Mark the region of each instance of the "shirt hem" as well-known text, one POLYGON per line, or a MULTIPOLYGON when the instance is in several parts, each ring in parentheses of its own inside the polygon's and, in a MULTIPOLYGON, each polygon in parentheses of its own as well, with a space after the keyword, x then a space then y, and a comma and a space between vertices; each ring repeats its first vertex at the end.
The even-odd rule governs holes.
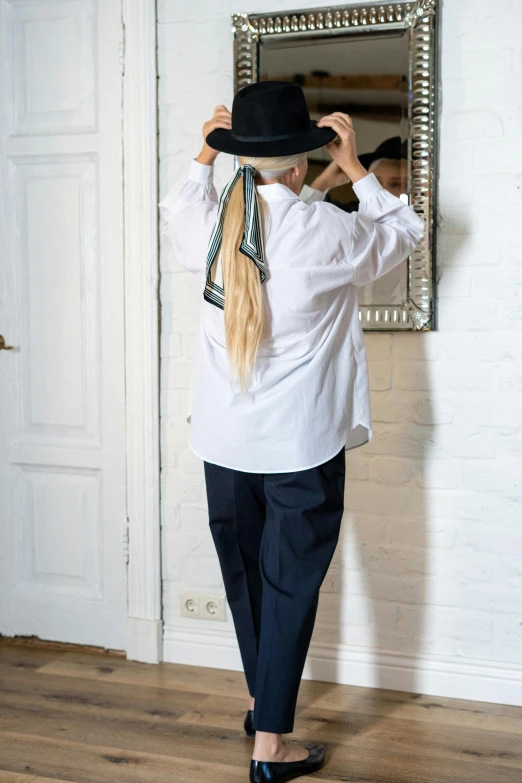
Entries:
POLYGON ((369 442, 370 438, 359 444, 346 448, 346 442, 347 438, 345 437, 337 448, 333 451, 331 455, 324 458, 310 465, 303 467, 280 470, 255 470, 240 468, 206 459, 194 448, 189 439, 188 445, 195 455, 204 461, 229 469, 249 473, 272 474, 281 473, 292 473, 307 470, 323 464, 336 456, 344 444, 345 448, 345 451, 352 450, 361 446, 365 445, 369 442))

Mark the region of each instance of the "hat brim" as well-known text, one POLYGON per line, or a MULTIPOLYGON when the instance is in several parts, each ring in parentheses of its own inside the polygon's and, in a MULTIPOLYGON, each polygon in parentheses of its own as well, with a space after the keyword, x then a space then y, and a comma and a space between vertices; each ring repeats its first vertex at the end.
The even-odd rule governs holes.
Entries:
POLYGON ((318 128, 315 120, 311 120, 309 130, 286 139, 262 141, 240 141, 234 138, 230 129, 218 128, 210 132, 206 138, 206 143, 215 150, 235 155, 258 157, 275 157, 296 154, 319 148, 333 141, 337 134, 334 130, 328 127, 318 128))
POLYGON ((372 152, 370 153, 364 153, 358 155, 358 159, 361 164, 364 168, 368 169, 371 164, 381 156, 376 155, 376 154, 372 152))
POLYGON ((404 144, 401 140, 400 135, 387 140, 380 145, 375 151, 358 155, 359 160, 364 167, 367 168, 375 161, 383 158, 386 159, 398 160, 407 157, 407 147, 404 149, 404 144))

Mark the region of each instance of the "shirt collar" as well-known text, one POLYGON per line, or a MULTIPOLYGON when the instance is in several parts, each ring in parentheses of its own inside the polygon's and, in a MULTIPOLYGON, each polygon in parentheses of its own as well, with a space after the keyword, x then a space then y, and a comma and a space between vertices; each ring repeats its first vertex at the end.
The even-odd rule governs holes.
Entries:
POLYGON ((281 183, 271 183, 273 184, 255 185, 259 195, 267 201, 298 199, 300 197, 288 187, 281 183))

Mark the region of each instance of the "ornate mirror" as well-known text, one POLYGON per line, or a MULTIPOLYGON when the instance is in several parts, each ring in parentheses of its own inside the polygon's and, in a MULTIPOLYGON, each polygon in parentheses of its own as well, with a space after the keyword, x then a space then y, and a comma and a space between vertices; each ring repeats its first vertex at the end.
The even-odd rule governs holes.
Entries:
MULTIPOLYGON (((299 82, 305 93, 311 118, 316 119, 333 111, 344 111, 352 116, 361 162, 380 179, 383 186, 410 204, 426 222, 426 235, 411 256, 397 268, 374 283, 359 290, 360 318, 365 330, 427 330, 435 328, 434 230, 435 226, 437 109, 436 102, 437 68, 437 0, 418 0, 418 2, 360 6, 333 6, 274 14, 233 14, 235 69, 235 91, 251 82, 270 79, 282 79, 299 82)), ((355 211, 359 205, 350 184, 328 189, 325 198, 346 211, 355 211)), ((308 172, 305 184, 311 184, 330 162, 328 153, 323 149, 308 153, 308 172)))

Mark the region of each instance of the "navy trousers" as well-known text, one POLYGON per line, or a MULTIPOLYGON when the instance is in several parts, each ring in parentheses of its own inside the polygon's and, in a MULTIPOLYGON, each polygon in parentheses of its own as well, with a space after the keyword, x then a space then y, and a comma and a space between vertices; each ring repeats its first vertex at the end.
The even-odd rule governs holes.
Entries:
POLYGON ((344 446, 335 456, 319 466, 301 471, 265 474, 244 472, 204 462, 210 528, 217 551, 228 601, 233 619, 250 696, 255 697, 254 729, 274 733, 292 733, 299 687, 316 617, 320 588, 337 545, 344 506, 345 471, 344 446))

